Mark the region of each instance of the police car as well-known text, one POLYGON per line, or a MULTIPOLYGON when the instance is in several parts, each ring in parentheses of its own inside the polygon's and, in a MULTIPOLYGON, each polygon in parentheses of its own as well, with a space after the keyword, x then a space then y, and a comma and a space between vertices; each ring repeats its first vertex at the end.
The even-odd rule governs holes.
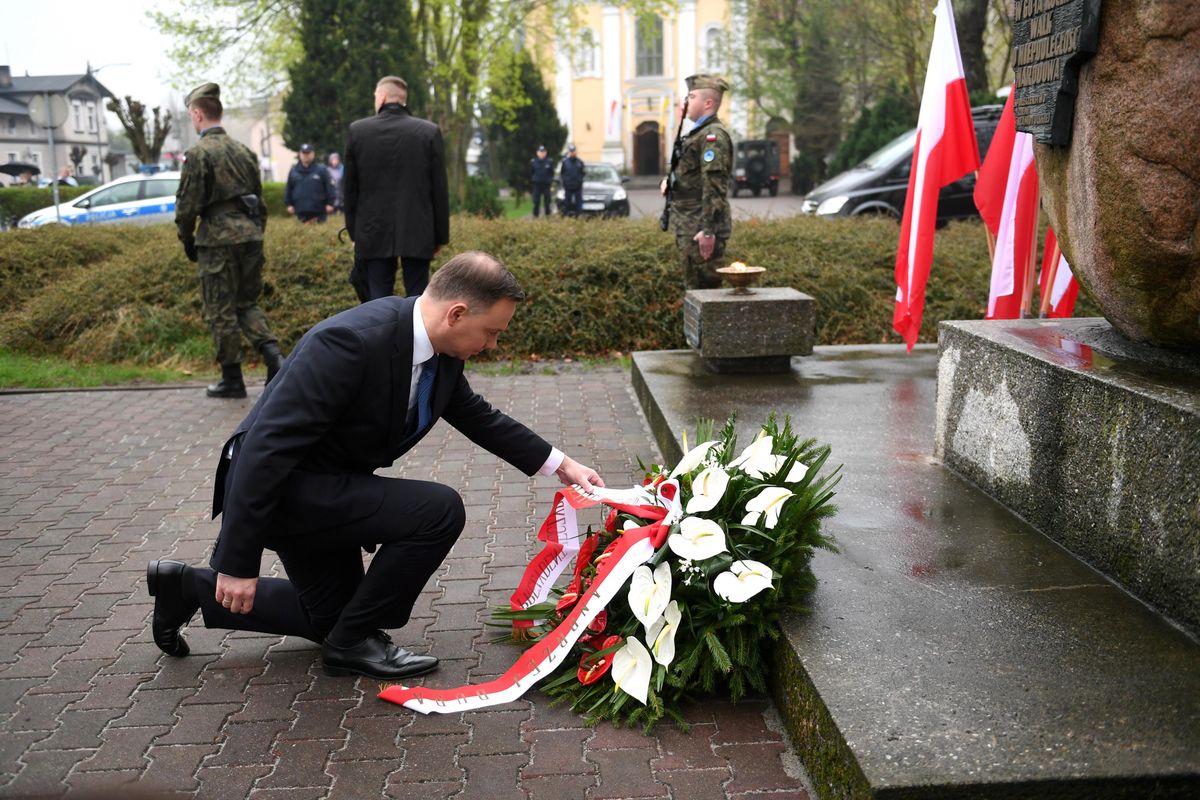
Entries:
POLYGON ((160 172, 147 175, 142 174, 123 177, 83 194, 71 201, 60 204, 57 217, 54 205, 28 214, 19 221, 18 228, 34 228, 49 224, 80 225, 118 223, 152 223, 173 222, 175 211, 175 196, 180 180, 180 172, 160 172))

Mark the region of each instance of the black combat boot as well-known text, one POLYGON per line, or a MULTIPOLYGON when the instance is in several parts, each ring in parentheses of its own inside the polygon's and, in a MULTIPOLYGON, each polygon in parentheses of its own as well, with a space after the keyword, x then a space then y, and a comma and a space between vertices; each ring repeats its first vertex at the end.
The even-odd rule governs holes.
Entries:
POLYGON ((283 361, 283 355, 280 347, 277 342, 267 342, 261 346, 260 351, 267 370, 266 382, 269 383, 278 373, 282 367, 283 361))
POLYGON ((208 397, 238 399, 247 397, 247 395, 240 364, 222 365, 222 377, 219 383, 208 386, 206 393, 208 397))

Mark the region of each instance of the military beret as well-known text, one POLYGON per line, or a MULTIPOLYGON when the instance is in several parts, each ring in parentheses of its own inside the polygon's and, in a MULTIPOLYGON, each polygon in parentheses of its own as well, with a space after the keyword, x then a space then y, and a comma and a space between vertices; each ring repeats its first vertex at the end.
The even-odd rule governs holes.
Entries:
POLYGON ((728 91, 730 87, 727 81, 723 77, 704 73, 688 76, 685 81, 689 91, 700 89, 714 89, 723 93, 728 91))
POLYGON ((216 100, 220 100, 220 91, 219 87, 216 83, 208 82, 193 89, 187 96, 185 100, 185 107, 190 106, 192 102, 203 97, 210 98, 216 100))

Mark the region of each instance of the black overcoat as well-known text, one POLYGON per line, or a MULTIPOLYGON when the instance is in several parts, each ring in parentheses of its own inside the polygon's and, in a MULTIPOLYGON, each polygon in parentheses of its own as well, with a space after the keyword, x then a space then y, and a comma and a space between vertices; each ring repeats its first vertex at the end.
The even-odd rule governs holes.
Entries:
POLYGON ((381 258, 400 257, 432 259, 435 249, 449 242, 449 202, 443 139, 439 127, 432 122, 414 117, 399 103, 384 104, 375 116, 355 121, 350 126, 344 153, 343 198, 346 227, 353 240, 358 258, 381 258))

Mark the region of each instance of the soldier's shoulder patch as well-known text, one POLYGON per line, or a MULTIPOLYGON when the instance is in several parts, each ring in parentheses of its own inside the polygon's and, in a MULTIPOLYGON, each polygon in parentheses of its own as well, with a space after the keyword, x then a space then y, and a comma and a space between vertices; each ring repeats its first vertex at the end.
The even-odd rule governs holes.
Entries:
POLYGON ((715 157, 715 153, 713 149, 707 149, 703 155, 703 159, 705 162, 709 162, 713 161, 715 157))
POLYGON ((717 140, 717 136, 714 134, 709 134, 706 136, 706 140, 710 142, 715 141, 717 140))

